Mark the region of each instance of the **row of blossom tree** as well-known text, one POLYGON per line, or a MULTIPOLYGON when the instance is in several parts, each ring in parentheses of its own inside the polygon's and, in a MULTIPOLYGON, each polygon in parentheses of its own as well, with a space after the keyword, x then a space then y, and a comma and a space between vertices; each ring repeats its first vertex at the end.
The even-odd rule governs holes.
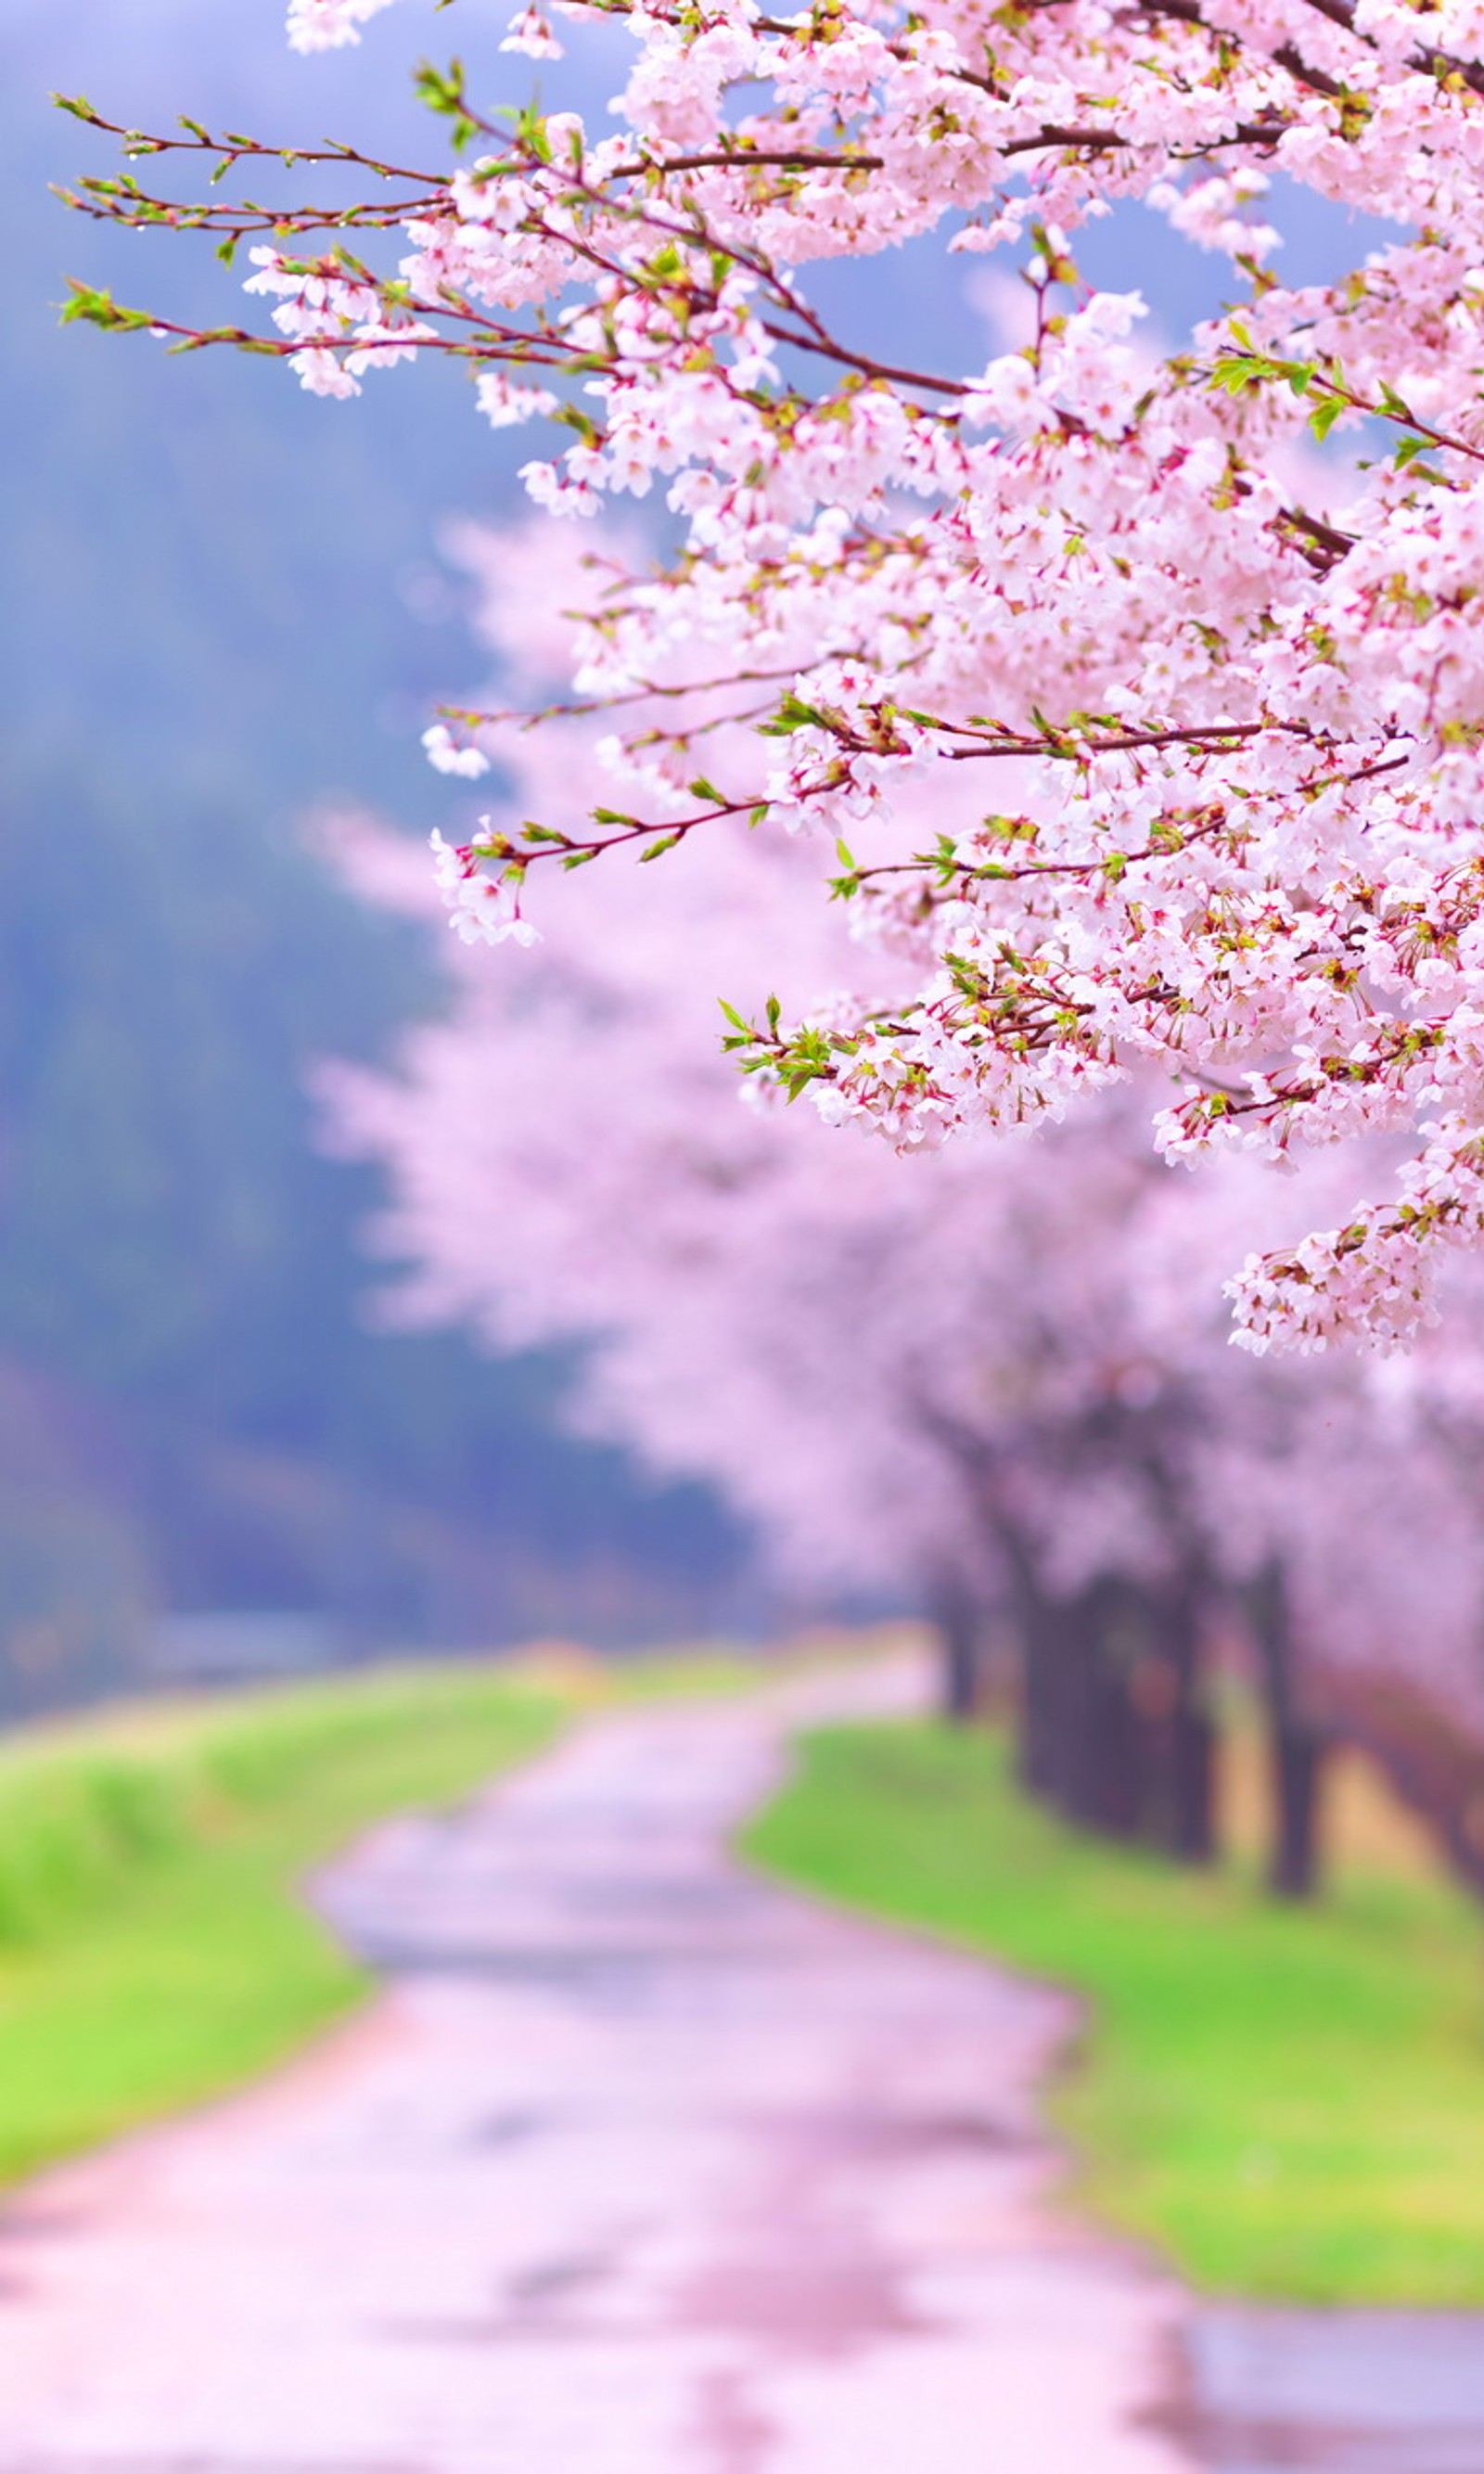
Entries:
MULTIPOLYGON (((1278 1885, 1302 1891, 1314 1869, 1316 1765, 1323 1741, 1357 1709, 1357 1684, 1398 1683, 1473 1733, 1484 1719, 1484 1538, 1477 1518, 1478 1372, 1454 1316, 1448 1342, 1401 1360, 1255 1357, 1230 1349, 1219 1281, 1233 1221, 1246 1215, 1275 1235, 1314 1209, 1316 1178, 1280 1180, 1248 1162, 1201 1177, 1174 1175, 1138 1143, 1139 1094, 1109 1096, 1056 1133, 981 1137, 916 1160, 837 1133, 766 1090, 741 1107, 711 1027, 718 991, 764 949, 782 986, 801 997, 839 967, 847 915, 797 899, 808 854, 758 835, 711 839, 661 876, 623 861, 565 893, 561 934, 490 964, 479 944, 457 946, 451 1009, 414 1034, 393 1075, 336 1070, 326 1085, 336 1140, 388 1167, 395 1200, 380 1239, 415 1269, 397 1294, 399 1312, 465 1320, 499 1346, 577 1338, 589 1343, 578 1414, 667 1472, 706 1478, 752 1520, 786 1576, 816 1588, 870 1589, 931 1607, 945 1638, 944 1699, 956 1710, 972 1706, 991 1629, 1016 1644, 1026 1781, 1084 1824, 1204 1857, 1213 1837, 1212 1657, 1244 1634, 1271 1721, 1278 1885)), ((533 533, 467 538, 501 674, 537 695, 564 643, 558 611, 579 579, 533 533)), ((495 824, 588 793, 601 766, 592 732, 520 743, 495 824)), ((402 838, 346 820, 343 861, 377 899, 436 910, 422 856, 402 838)))

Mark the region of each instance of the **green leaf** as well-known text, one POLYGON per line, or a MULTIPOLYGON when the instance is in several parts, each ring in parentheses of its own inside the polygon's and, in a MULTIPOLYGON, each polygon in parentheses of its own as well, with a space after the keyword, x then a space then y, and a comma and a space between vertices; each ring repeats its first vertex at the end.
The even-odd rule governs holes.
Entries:
POLYGON ((1215 389, 1237 395, 1254 389, 1269 373, 1262 363, 1250 355, 1223 355, 1216 363, 1210 374, 1209 383, 1215 389))
POLYGON ((1394 461, 1397 471, 1403 471, 1416 462, 1418 458, 1428 452, 1433 442, 1411 433, 1401 440, 1395 450, 1394 461))
POLYGON ((542 163, 550 164, 553 158, 553 153, 543 114, 532 105, 520 109, 516 121, 516 135, 542 163))
POLYGON ((85 284, 75 279, 66 278, 72 297, 62 309, 61 320, 62 325, 78 322, 91 323, 108 332, 149 330, 156 322, 150 314, 131 309, 115 303, 109 291, 85 284))
POLYGON ((827 716, 818 709, 804 702, 791 691, 783 698, 775 712, 768 720, 759 725, 761 735, 789 736, 805 727, 829 727, 827 716))
POLYGON ((451 120, 450 142, 454 152, 460 151, 476 133, 476 124, 469 115, 465 102, 464 64, 455 58, 446 73, 427 61, 420 62, 414 74, 414 90, 419 100, 430 110, 451 120))
POLYGON ((1321 442, 1325 440, 1343 411, 1347 408, 1343 399, 1337 395, 1332 395, 1321 400, 1309 414, 1307 425, 1316 439, 1321 442))

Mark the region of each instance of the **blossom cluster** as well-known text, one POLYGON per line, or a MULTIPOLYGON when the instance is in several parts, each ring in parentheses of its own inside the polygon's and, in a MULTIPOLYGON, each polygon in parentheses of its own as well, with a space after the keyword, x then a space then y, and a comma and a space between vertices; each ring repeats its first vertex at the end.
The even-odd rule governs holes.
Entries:
POLYGON ((390 4, 390 0, 290 0, 287 22, 288 38, 293 48, 305 53, 359 41, 361 25, 390 4))
MULTIPOLYGON (((383 1307, 398 1319, 459 1322, 498 1348, 557 1343, 574 1370, 568 1405, 576 1423, 725 1495, 789 1585, 997 1610, 1033 1657, 1068 1619, 1085 1642, 1111 1621, 1152 1693, 1202 1674, 1218 1630, 1240 1625, 1255 1585, 1280 1574, 1296 1704, 1339 1716, 1357 1676, 1399 1680, 1476 1729, 1484 1722, 1484 1548, 1473 1501, 1484 1384, 1475 1292, 1438 1347, 1385 1362, 1339 1351, 1319 1362, 1232 1354, 1219 1295, 1234 1225, 1287 1243, 1344 1194, 1337 1154, 1277 1180, 1250 1158, 1214 1162, 1199 1178, 1170 1174, 1140 1138, 1150 1101, 1138 1083, 1103 1095, 1038 1139, 975 1132, 921 1160, 836 1135, 806 1110, 728 1106, 728 1069, 708 1035, 717 998, 765 947, 786 1003, 802 1006, 846 963, 848 912, 815 902, 808 842, 761 834, 701 837, 681 866, 655 872, 625 852, 562 890, 559 932, 492 971, 480 952, 450 947, 444 1001, 385 1063, 328 1069, 320 1088, 334 1147, 376 1162, 389 1196, 378 1235, 400 1271, 383 1307)), ((463 542, 501 667, 527 688, 579 571, 573 550, 551 562, 534 526, 463 542)), ((560 790, 602 796, 597 722, 563 738, 536 732, 511 747, 483 839, 498 839, 560 790)), ((438 905, 415 843, 359 818, 340 824, 341 865, 361 892, 433 923, 438 905)))
MULTIPOLYGON (((660 490, 683 535, 674 555, 595 596, 576 647, 575 696, 613 713, 610 757, 633 807, 553 813, 504 848, 469 844, 449 877, 463 931, 481 908, 508 927, 527 868, 766 822, 836 844, 858 934, 912 964, 889 1008, 846 982, 818 1011, 754 1025, 744 1060, 784 1088, 920 1149, 974 1125, 1019 1126, 1129 1075, 1176 1086, 1156 1131, 1173 1160, 1237 1149, 1266 1158, 1399 1131, 1411 1150, 1398 1183, 1237 1275, 1237 1317, 1248 1341, 1409 1340, 1426 1318, 1435 1257, 1484 1233, 1484 78, 1477 0, 1192 0, 1010 8, 977 0, 826 0, 776 18, 750 0, 604 0, 636 47, 610 126, 526 111, 509 133, 474 106, 457 70, 424 85, 473 158, 417 179, 394 269, 297 245, 333 207, 229 228, 260 236, 252 289, 274 296, 280 347, 307 387, 345 395, 367 370, 437 352, 471 362, 490 420, 551 419, 562 442, 524 471, 536 503, 563 518, 660 490), (947 251, 1027 253, 1029 331, 976 370, 916 370, 838 334, 809 292, 809 268, 934 235, 947 251), (1136 293, 1088 292, 1075 265, 1079 229, 1135 200, 1229 262, 1235 306, 1162 347, 1136 293), (1336 282, 1285 284, 1270 268, 1289 197, 1307 191, 1396 228, 1336 282), (727 720, 724 770, 707 738, 727 720)), ((294 0, 300 46, 351 38, 378 0, 294 0)), ((547 19, 522 10, 507 42, 541 58, 558 48, 547 19)), ((135 222, 185 211, 135 189, 108 209, 135 222)), ((480 737, 474 718, 431 750, 447 769, 480 737)))

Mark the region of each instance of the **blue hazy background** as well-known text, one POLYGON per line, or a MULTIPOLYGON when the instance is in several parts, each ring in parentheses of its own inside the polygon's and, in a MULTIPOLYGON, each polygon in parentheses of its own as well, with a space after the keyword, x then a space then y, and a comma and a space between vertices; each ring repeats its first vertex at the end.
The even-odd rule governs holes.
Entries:
POLYGON ((440 159, 440 133, 409 101, 409 56, 447 33, 424 8, 400 9, 364 50, 296 61, 273 0, 85 0, 64 10, 11 0, 0 43, 0 178, 13 257, 0 356, 0 1711, 127 1683, 158 1650, 164 1617, 206 1612, 296 1611, 346 1652, 576 1631, 616 1642, 738 1618, 750 1589, 741 1542, 705 1495, 647 1489, 617 1455, 563 1439, 552 1420, 562 1368, 542 1357, 493 1365, 454 1336, 373 1338, 363 1313, 375 1277, 355 1235, 377 1197, 368 1176, 315 1156, 303 1078, 320 1054, 375 1054, 435 991, 426 956, 409 934, 360 910, 307 854, 302 822, 326 796, 362 797, 424 833, 449 807, 417 744, 429 702, 478 678, 458 589, 437 559, 442 521, 512 504, 511 466, 459 386, 380 386, 340 408, 304 397, 280 371, 221 354, 180 359, 56 324, 65 271, 208 320, 237 315, 236 282, 207 249, 109 231, 65 213, 46 184, 114 166, 108 148, 46 103, 49 88, 83 89, 123 119, 170 126, 181 109, 267 133, 377 130, 440 159))

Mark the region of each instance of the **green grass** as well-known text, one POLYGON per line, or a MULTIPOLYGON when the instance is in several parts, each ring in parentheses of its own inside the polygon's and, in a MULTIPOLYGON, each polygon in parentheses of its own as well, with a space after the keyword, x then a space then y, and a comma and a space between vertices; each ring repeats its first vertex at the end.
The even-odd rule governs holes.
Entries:
POLYGON ((446 1804, 550 1739, 575 1704, 575 1685, 529 1671, 453 1665, 398 1670, 21 1733, 0 1750, 0 2184, 157 2114, 217 2093, 270 2065, 358 2000, 365 1978, 295 1895, 302 1873, 360 1829, 400 1807, 446 1804))
POLYGON ((1274 1906, 1240 1870, 1204 1878, 1077 1837, 1017 1793, 1003 1738, 910 1726, 830 1729, 805 1740, 796 1776, 744 1835, 744 1852, 786 1880, 993 1955, 1087 1996, 1089 2022, 1052 2096, 1053 2118, 1074 2147, 1076 2193, 1108 2221, 1151 2241, 1205 2290, 1320 2302, 1484 2305, 1484 1939, 1476 1907, 1446 1881, 1411 1872, 1348 1869, 1314 1911, 1274 1906))
POLYGON ((0 2185, 148 2120, 223 2092, 270 2067, 363 1999, 369 1980, 298 1896, 304 1873, 370 1824, 399 1810, 448 1805, 547 1743, 573 1714, 609 1702, 720 1695, 753 1687, 768 1670, 717 1647, 603 1664, 579 1651, 554 1649, 505 1664, 424 1663, 172 1706, 145 1705, 20 1732, 0 1742, 0 2185))

